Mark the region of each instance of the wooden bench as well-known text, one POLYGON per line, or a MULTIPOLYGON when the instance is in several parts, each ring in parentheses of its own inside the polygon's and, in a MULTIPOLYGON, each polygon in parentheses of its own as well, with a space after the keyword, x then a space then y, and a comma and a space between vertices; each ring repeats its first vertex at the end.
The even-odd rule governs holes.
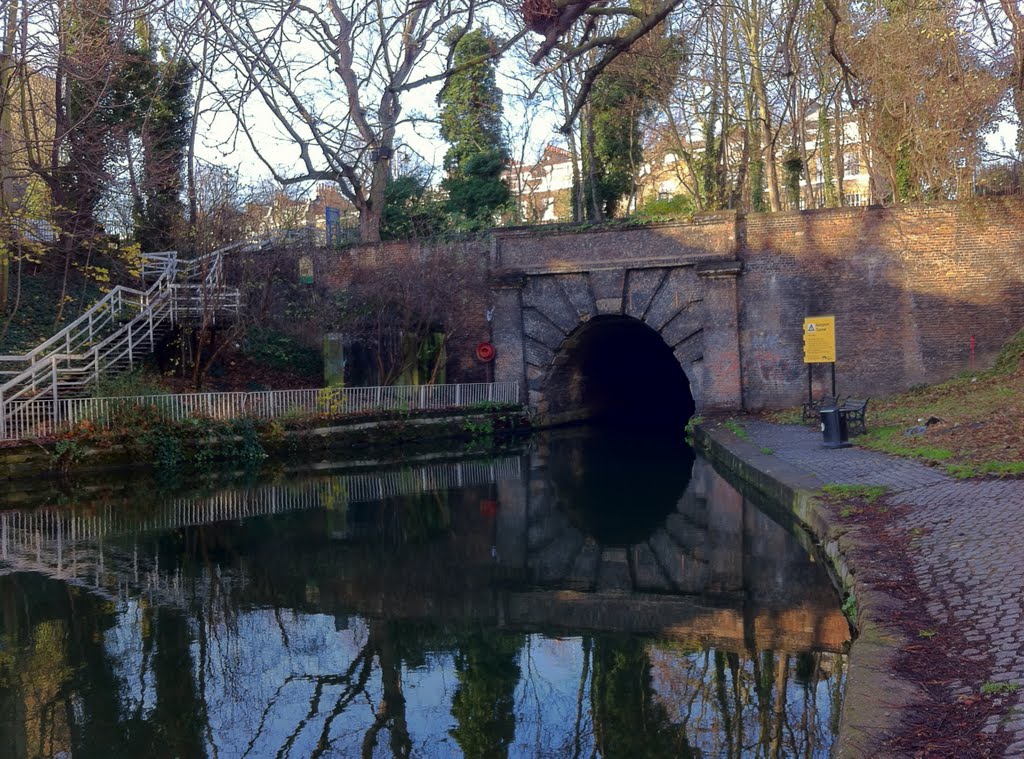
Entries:
POLYGON ((822 408, 831 408, 840 405, 840 397, 828 395, 811 402, 802 404, 802 419, 806 421, 811 420, 817 421, 819 417, 819 413, 822 408))
POLYGON ((862 434, 866 433, 866 426, 865 417, 869 398, 863 399, 847 398, 839 407, 840 413, 845 417, 848 431, 852 434, 862 434))

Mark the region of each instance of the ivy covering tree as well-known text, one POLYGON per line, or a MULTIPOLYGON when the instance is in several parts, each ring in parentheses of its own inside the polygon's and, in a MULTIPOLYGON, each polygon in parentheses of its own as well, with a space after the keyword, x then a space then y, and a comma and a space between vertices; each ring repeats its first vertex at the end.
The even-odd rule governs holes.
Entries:
POLYGON ((656 104, 675 83, 684 57, 682 48, 676 40, 660 36, 651 36, 638 41, 634 49, 620 56, 597 79, 590 93, 589 106, 584 116, 583 184, 585 213, 593 220, 613 218, 623 210, 622 205, 634 194, 636 179, 643 161, 642 125, 654 113, 656 104))
POLYGON ((194 68, 190 61, 178 59, 161 60, 151 45, 149 29, 143 28, 138 35, 137 44, 126 51, 123 71, 115 91, 117 119, 142 149, 141 181, 133 184, 134 199, 135 237, 144 250, 161 250, 176 247, 183 224, 184 210, 181 195, 181 175, 188 145, 191 122, 191 91, 194 68))
POLYGON ((448 175, 441 186, 449 195, 449 210, 463 219, 470 227, 485 227, 492 224, 495 213, 507 204, 510 198, 510 190, 502 175, 509 162, 509 152, 502 133, 502 94, 496 83, 495 60, 491 57, 497 43, 485 30, 457 31, 448 39, 453 48, 453 61, 456 71, 449 79, 441 95, 441 135, 451 146, 445 156, 444 165, 448 175))

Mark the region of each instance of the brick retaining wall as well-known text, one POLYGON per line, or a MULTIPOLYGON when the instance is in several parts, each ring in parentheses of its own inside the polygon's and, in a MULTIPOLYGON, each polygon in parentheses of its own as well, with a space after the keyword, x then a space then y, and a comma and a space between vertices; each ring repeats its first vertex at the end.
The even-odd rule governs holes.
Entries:
MULTIPOLYGON (((637 227, 528 228, 496 231, 493 240, 429 244, 400 242, 312 252, 316 285, 297 286, 297 253, 272 254, 273 277, 257 253, 234 263, 234 276, 248 282, 273 281, 264 310, 276 311, 286 299, 302 298, 309 314, 292 328, 304 330, 311 341, 332 328, 331 297, 346 287, 356 262, 371 261, 382 267, 397 267, 406 261, 456 253, 489 268, 492 276, 507 280, 509 272, 576 271, 643 265, 672 260, 742 260, 743 270, 737 281, 737 312, 744 406, 749 409, 795 405, 806 396, 806 366, 802 361, 802 320, 806 315, 836 315, 838 389, 842 394, 877 395, 947 378, 968 368, 970 336, 976 336, 978 366, 989 364, 1004 342, 1024 324, 1024 200, 1000 198, 958 203, 825 210, 737 216, 733 211, 703 215, 692 221, 637 227)), ((450 347, 449 381, 483 381, 489 370, 472 357, 474 345, 492 335, 484 314, 497 300, 485 287, 462 298, 458 311, 461 324, 450 347)), ((823 391, 827 383, 826 366, 816 369, 816 385, 823 391)))
MULTIPOLYGON (((976 336, 978 366, 989 364, 1007 339, 1024 325, 1024 203, 1018 200, 1000 199, 961 204, 947 203, 889 208, 868 208, 753 215, 740 225, 738 254, 745 264, 740 283, 740 328, 746 407, 755 408, 792 405, 806 395, 806 365, 802 364, 801 323, 805 315, 836 315, 838 389, 842 394, 878 395, 950 377, 970 367, 970 336, 976 336)), ((823 365, 817 372, 823 388, 826 372, 823 365)))

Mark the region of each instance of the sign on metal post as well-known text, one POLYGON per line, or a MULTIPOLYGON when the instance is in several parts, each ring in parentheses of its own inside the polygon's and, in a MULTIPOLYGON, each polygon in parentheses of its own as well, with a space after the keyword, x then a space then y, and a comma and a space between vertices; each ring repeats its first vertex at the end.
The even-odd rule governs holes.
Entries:
POLYGON ((301 256, 298 261, 299 273, 299 280, 301 284, 314 284, 314 267, 312 259, 308 256, 301 256))
POLYGON ((804 363, 834 363, 836 359, 835 336, 835 316, 815 316, 804 318, 803 330, 804 363))

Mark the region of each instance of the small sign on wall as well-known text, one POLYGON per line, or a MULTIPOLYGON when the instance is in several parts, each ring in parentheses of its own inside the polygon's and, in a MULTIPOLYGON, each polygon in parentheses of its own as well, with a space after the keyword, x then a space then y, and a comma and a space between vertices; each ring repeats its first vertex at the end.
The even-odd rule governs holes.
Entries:
POLYGON ((804 319, 803 329, 804 363, 834 363, 836 359, 835 336, 835 316, 813 316, 804 319))
POLYGON ((299 282, 302 284, 314 284, 314 271, 312 259, 308 256, 301 256, 298 261, 299 275, 299 282))

